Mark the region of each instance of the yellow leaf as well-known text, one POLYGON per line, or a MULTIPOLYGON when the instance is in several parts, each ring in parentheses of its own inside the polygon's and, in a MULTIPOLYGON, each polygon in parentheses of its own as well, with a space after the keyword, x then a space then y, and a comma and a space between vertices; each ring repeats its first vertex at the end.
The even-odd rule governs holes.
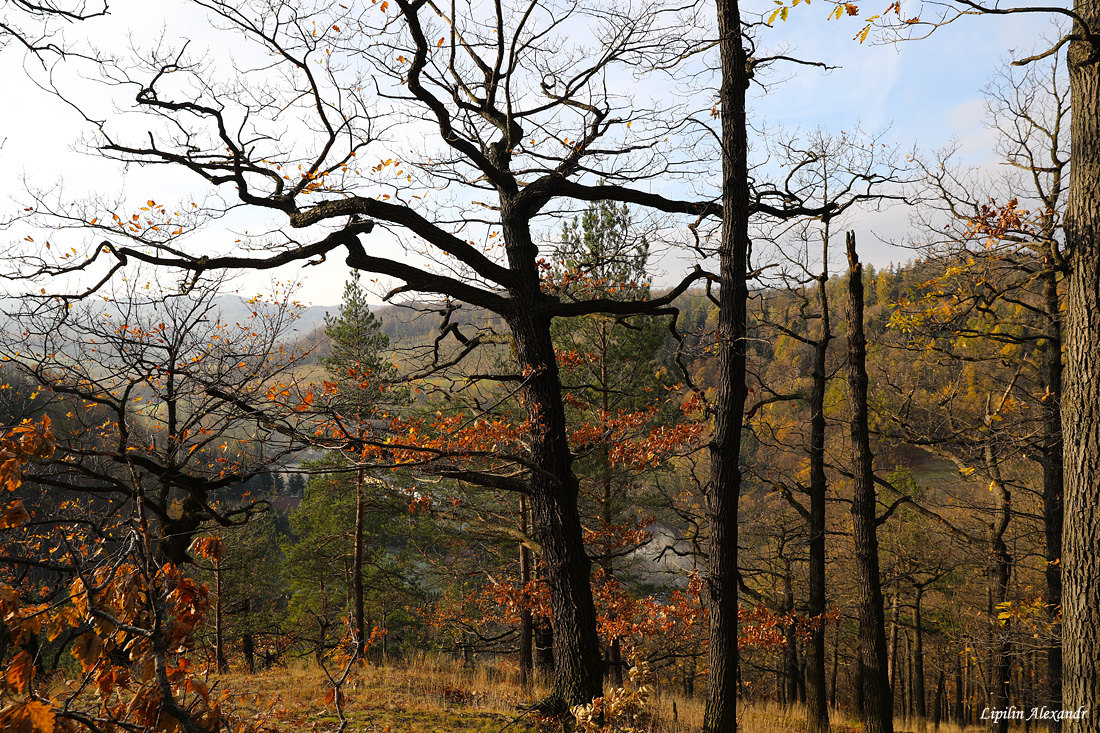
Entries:
POLYGON ((26 703, 25 709, 25 713, 31 722, 35 730, 40 731, 40 733, 53 733, 55 725, 55 716, 51 706, 49 704, 39 701, 31 701, 26 703))

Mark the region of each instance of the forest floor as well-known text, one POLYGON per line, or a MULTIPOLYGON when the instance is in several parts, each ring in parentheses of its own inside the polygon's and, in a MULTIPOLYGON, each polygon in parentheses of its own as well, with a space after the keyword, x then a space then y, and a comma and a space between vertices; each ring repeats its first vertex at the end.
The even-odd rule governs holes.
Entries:
MULTIPOLYGON (((482 664, 470 670, 444 660, 423 659, 412 665, 367 666, 349 678, 345 708, 349 733, 560 733, 562 725, 541 723, 522 713, 524 708, 537 700, 546 689, 537 686, 528 692, 515 682, 515 671, 482 664)), ((218 677, 219 688, 231 693, 235 711, 260 723, 261 729, 278 733, 335 731, 339 722, 323 672, 314 665, 304 663, 254 674, 232 673, 218 677)), ((687 733, 701 729, 703 701, 658 692, 649 703, 650 721, 642 730, 658 733, 687 733)), ((803 711, 767 703, 743 704, 739 730, 745 733, 798 733, 805 730, 803 711)), ((857 733, 863 727, 834 710, 831 728, 833 733, 857 733)), ((940 726, 939 733, 962 733, 956 726, 940 726)), ((895 731, 915 730, 901 721, 895 721, 895 731)))

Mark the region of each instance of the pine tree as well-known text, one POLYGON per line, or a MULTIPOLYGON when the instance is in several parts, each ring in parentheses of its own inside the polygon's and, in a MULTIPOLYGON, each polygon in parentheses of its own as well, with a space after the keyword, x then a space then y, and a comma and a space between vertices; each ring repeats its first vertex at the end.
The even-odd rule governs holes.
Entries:
MULTIPOLYGON (((371 431, 371 423, 387 401, 387 391, 396 378, 396 369, 385 360, 384 353, 390 342, 381 329, 381 322, 370 310, 365 293, 360 283, 360 274, 356 270, 345 286, 343 302, 337 316, 327 315, 325 333, 331 342, 331 354, 319 360, 339 387, 331 406, 339 415, 342 424, 348 426, 352 433, 349 437, 359 441, 366 439, 371 431)), ((355 512, 353 536, 354 543, 351 573, 351 598, 354 616, 354 645, 356 654, 362 655, 367 639, 364 605, 364 523, 366 508, 366 468, 356 463, 354 470, 355 512)))
MULTIPOLYGON (((567 394, 567 415, 573 428, 591 426, 597 438, 589 445, 573 446, 578 452, 575 467, 581 482, 581 507, 606 534, 624 518, 624 512, 636 505, 639 483, 636 469, 616 464, 612 457, 613 444, 639 437, 655 425, 671 419, 668 396, 674 381, 671 370, 659 358, 668 333, 665 322, 657 316, 616 317, 597 313, 581 318, 557 319, 551 328, 555 346, 564 356, 563 386, 567 394), (652 408, 655 412, 639 426, 624 430, 630 416, 639 416, 652 408)), ((558 254, 562 265, 557 277, 563 298, 604 298, 618 300, 646 300, 649 296, 648 241, 634 230, 629 208, 604 201, 590 204, 580 218, 564 225, 558 254)), ((623 662, 619 637, 608 641, 607 660, 613 686, 621 687, 623 662)), ((604 556, 595 555, 607 582, 619 575, 611 557, 622 554, 622 548, 604 547, 604 556)))

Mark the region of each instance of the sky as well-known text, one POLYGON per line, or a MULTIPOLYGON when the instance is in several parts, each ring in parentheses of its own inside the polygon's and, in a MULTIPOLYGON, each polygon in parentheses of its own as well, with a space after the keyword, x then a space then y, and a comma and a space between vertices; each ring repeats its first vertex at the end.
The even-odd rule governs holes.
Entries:
MULTIPOLYGON (((792 8, 787 20, 762 31, 759 42, 763 48, 789 48, 786 53, 840 67, 827 73, 802 66, 776 70, 751 92, 753 124, 808 129, 820 126, 835 133, 858 125, 870 133, 886 130, 885 139, 903 147, 931 151, 957 139, 965 163, 991 167, 993 137, 984 124, 984 106, 980 91, 995 71, 1011 57, 1029 54, 1042 43, 1040 33, 1052 34, 1042 16, 1024 15, 961 19, 923 40, 898 44, 858 43, 852 38, 863 25, 855 19, 825 20, 831 7, 822 1, 792 8)), ((43 72, 12 43, 0 52, 0 79, 4 79, 6 100, 14 106, 0 116, 0 218, 26 200, 25 185, 46 188, 63 185, 66 196, 78 197, 89 191, 110 194, 120 189, 172 199, 195 187, 195 182, 156 168, 126 168, 81 151, 77 140, 86 124, 76 112, 31 81, 44 79, 43 72)), ((68 38, 91 37, 101 48, 124 48, 128 34, 150 38, 163 30, 166 36, 188 37, 202 43, 209 34, 208 19, 182 2, 150 3, 112 0, 110 16, 66 29, 68 38)), ((864 260, 878 266, 911 260, 912 252, 889 243, 906 239, 909 213, 901 206, 881 213, 859 213, 847 224, 859 231, 864 260)), ((274 275, 280 283, 299 279, 298 299, 308 304, 337 305, 348 270, 337 257, 317 266, 285 268, 274 275)), ((109 115, 112 103, 124 107, 127 100, 97 98, 78 77, 62 79, 78 100, 109 115)), ((231 216, 203 235, 211 241, 229 241, 249 221, 231 216)), ((240 277, 232 286, 249 296, 273 288, 270 275, 240 277)), ((767 10, 769 2, 753 6, 767 10)), ((0 230, 0 238, 15 236, 0 230)))

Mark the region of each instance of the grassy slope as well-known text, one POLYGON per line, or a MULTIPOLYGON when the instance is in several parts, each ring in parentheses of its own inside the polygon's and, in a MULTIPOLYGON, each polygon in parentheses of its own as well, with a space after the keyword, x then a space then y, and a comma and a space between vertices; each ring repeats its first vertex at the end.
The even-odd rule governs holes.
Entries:
MULTIPOLYGON (((535 701, 544 689, 538 686, 532 691, 525 691, 514 682, 515 666, 484 664, 468 670, 445 660, 421 659, 413 666, 369 666, 353 676, 347 688, 348 702, 344 711, 349 721, 348 731, 374 731, 380 733, 495 733, 506 729, 508 733, 559 733, 561 725, 541 725, 527 717, 518 718, 522 707, 535 701)), ((334 708, 325 701, 326 686, 322 672, 310 663, 284 668, 279 668, 253 675, 234 673, 220 677, 218 688, 233 692, 233 706, 241 713, 266 717, 263 729, 278 733, 333 730, 339 725, 334 708)), ((654 717, 643 730, 655 733, 685 733, 700 729, 703 709, 700 699, 689 700, 657 690, 649 708, 654 717)), ((740 730, 744 733, 796 733, 805 729, 802 708, 784 709, 770 703, 743 704, 740 730)), ((832 733, 855 733, 863 727, 847 719, 842 712, 833 711, 832 733)), ((897 731, 915 730, 915 726, 899 720, 894 726, 897 731)), ((941 725, 939 733, 962 733, 956 726, 941 725)))

